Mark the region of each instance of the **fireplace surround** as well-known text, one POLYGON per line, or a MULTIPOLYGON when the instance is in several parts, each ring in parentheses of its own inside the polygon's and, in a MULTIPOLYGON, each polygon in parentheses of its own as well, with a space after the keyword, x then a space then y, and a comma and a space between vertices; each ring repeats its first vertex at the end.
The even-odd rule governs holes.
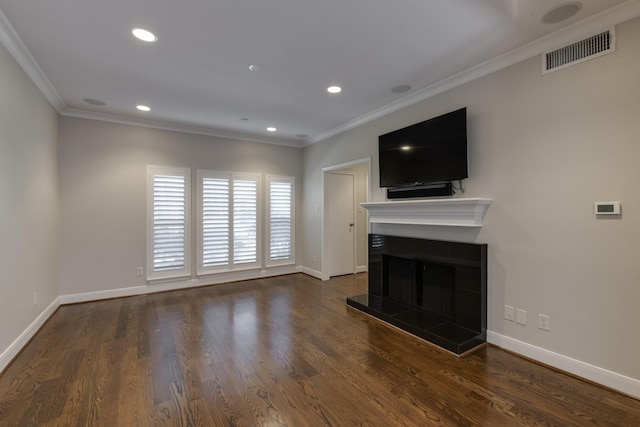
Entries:
POLYGON ((347 298, 347 305, 366 313, 459 355, 486 343, 487 245, 370 234, 369 239, 369 274, 368 293, 347 298))

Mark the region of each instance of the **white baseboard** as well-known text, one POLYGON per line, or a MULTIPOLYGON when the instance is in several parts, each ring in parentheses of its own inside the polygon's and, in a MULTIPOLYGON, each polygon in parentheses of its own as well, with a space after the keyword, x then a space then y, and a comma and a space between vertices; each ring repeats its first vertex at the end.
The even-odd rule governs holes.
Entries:
POLYGON ((487 331, 487 341, 492 344, 558 369, 603 385, 635 397, 640 399, 640 381, 569 357, 490 331, 487 331))
POLYGON ((368 267, 367 265, 364 265, 360 266, 356 266, 356 274, 359 273, 367 272, 368 271, 368 267))
POLYGON ((2 372, 10 363, 14 358, 27 344, 31 339, 51 316, 58 308, 61 305, 60 298, 56 298, 49 306, 44 309, 41 313, 20 335, 0 356, 0 372, 2 372))
POLYGON ((149 284, 145 286, 139 286, 84 293, 70 294, 60 296, 60 304, 70 304, 107 299, 139 295, 211 285, 263 278, 271 277, 301 272, 301 267, 295 266, 285 266, 272 268, 265 270, 249 270, 238 272, 225 273, 207 277, 160 283, 149 284))
MULTIPOLYGON (((330 277, 326 276, 324 276, 321 272, 314 270, 311 269, 307 267, 300 267, 300 271, 303 273, 321 280, 325 281, 330 279, 330 277)), ((360 273, 367 272, 368 270, 368 266, 366 265, 364 266, 356 266, 356 269, 355 274, 360 273)))
POLYGON ((300 271, 303 273, 318 279, 321 280, 325 280, 321 272, 302 266, 301 268, 300 266, 300 271))
MULTIPOLYGON (((137 295, 223 283, 301 272, 322 280, 321 273, 305 267, 297 267, 291 266, 277 269, 237 273, 220 277, 204 279, 195 279, 178 282, 125 288, 103 291, 60 296, 54 300, 0 356, 0 372, 2 372, 56 310, 61 304, 66 304, 137 295)), ((640 399, 640 381, 569 357, 549 350, 526 343, 492 331, 487 331, 487 339, 489 343, 561 370, 603 385, 640 399)))
POLYGON ((176 282, 154 284, 92 292, 62 295, 55 299, 20 335, 0 356, 0 372, 2 372, 38 331, 57 309, 61 305, 139 295, 210 285, 277 276, 301 272, 301 267, 295 266, 272 267, 266 270, 254 270, 222 274, 212 277, 185 280, 176 282))

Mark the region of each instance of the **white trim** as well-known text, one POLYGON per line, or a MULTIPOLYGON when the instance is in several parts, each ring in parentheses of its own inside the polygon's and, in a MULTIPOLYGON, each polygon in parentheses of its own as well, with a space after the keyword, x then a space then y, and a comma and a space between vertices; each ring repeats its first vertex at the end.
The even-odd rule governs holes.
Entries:
MULTIPOLYGON (((321 272, 319 278, 324 281, 330 279, 328 261, 329 257, 327 239, 325 231, 329 228, 328 219, 328 208, 325 181, 326 174, 337 171, 346 170, 365 164, 367 165, 367 179, 366 183, 367 187, 367 200, 371 200, 371 180, 372 156, 362 158, 334 165, 322 167, 321 184, 322 205, 321 210, 321 252, 322 256, 321 263, 321 272)), ((354 252, 357 245, 354 241, 354 252)), ((368 226, 370 230, 369 220, 367 221, 368 226)), ((356 188, 354 186, 354 198, 356 188)))
POLYGON ((513 352, 561 370, 611 388, 635 397, 640 399, 640 381, 615 372, 611 371, 571 358, 567 356, 508 337, 492 331, 487 331, 487 341, 492 344, 513 352))
POLYGON ((0 11, 0 41, 44 96, 59 113, 67 107, 64 102, 41 68, 26 47, 4 14, 0 11))
POLYGON ((300 272, 320 280, 325 281, 329 279, 327 278, 325 279, 320 271, 313 270, 307 267, 302 266, 304 267, 300 267, 300 272))
POLYGON ((187 168, 168 167, 147 165, 147 189, 146 187, 147 198, 146 223, 147 221, 146 236, 146 280, 151 281, 180 278, 179 277, 191 276, 191 266, 192 262, 191 247, 192 230, 191 225, 192 220, 191 213, 191 209, 192 205, 191 200, 192 193, 191 180, 191 169, 187 168), (184 265, 182 269, 171 270, 164 272, 158 272, 154 271, 154 239, 153 235, 154 231, 154 178, 159 175, 172 176, 184 178, 184 230, 185 234, 184 249, 184 265))
MULTIPOLYGON (((240 274, 236 273, 217 278, 204 280, 194 279, 181 282, 177 282, 147 286, 140 286, 85 293, 63 295, 55 299, 0 356, 0 372, 3 371, 61 305, 115 298, 133 296, 230 282, 270 277, 300 272, 316 278, 322 280, 320 272, 304 267, 291 267, 256 271, 252 273, 240 274)), ((492 331, 487 331, 487 341, 497 346, 561 370, 595 382, 635 397, 640 399, 640 381, 536 346, 503 335, 492 331)))
POLYGON ((640 14, 640 3, 636 0, 629 0, 619 5, 612 7, 602 12, 558 30, 550 34, 458 73, 410 94, 384 106, 347 122, 337 127, 309 138, 304 144, 304 147, 317 143, 344 132, 417 103, 464 84, 545 52, 554 48, 588 36, 592 33, 617 24, 633 19, 640 14))
POLYGON ((88 111, 66 108, 59 112, 63 116, 120 124, 185 133, 236 140, 276 145, 298 148, 302 148, 302 142, 293 140, 269 138, 247 133, 227 131, 218 129, 158 121, 146 119, 134 118, 105 113, 88 111))
POLYGON ((60 304, 64 305, 92 301, 133 296, 198 287, 249 280, 279 276, 301 272, 301 268, 296 266, 258 270, 249 270, 241 272, 233 272, 225 274, 219 274, 214 277, 199 278, 173 282, 160 283, 146 286, 136 286, 123 288, 92 292, 64 295, 60 296, 60 304))
MULTIPOLYGON (((233 229, 233 213, 232 209, 233 179, 233 173, 229 172, 221 172, 197 169, 196 174, 196 237, 196 275, 203 276, 218 273, 230 272, 233 258, 233 241, 232 237, 233 229), (213 267, 203 267, 203 183, 204 179, 218 179, 226 181, 228 194, 227 199, 228 243, 227 241, 228 251, 228 258, 226 264, 213 267)), ((248 268, 256 268, 254 265, 248 268)))
POLYGON ((264 214, 265 223, 264 224, 266 236, 264 244, 264 262, 267 267, 271 267, 295 264, 296 260, 295 258, 296 248, 295 242, 296 230, 296 188, 294 176, 274 175, 267 174, 265 181, 265 202, 266 206, 264 214), (291 184, 291 219, 290 223, 291 231, 291 254, 289 258, 275 261, 270 260, 271 254, 271 188, 270 184, 273 182, 283 182, 291 184))
POLYGON ((8 346, 0 356, 0 372, 2 372, 28 343, 39 330, 58 308, 61 304, 61 300, 59 296, 47 307, 46 307, 36 319, 8 346))
POLYGON ((132 118, 109 114, 68 108, 13 28, 4 14, 0 10, 0 41, 7 49, 42 93, 61 115, 172 131, 294 147, 299 148, 313 144, 434 96, 440 93, 542 53, 556 45, 561 45, 589 34, 604 27, 611 26, 633 19, 640 14, 640 3, 636 0, 628 0, 623 3, 561 29, 553 33, 447 78, 352 120, 342 125, 319 134, 303 142, 295 140, 266 138, 261 136, 218 129, 182 124, 132 118))
POLYGON ((371 156, 342 163, 334 165, 323 167, 322 170, 324 172, 328 172, 347 169, 359 166, 367 162, 370 168, 371 161, 371 156))
POLYGON ((447 199, 411 200, 364 203, 360 204, 369 211, 369 223, 397 224, 428 225, 466 227, 481 227, 486 213, 492 200, 487 198, 451 198, 447 199))
POLYGON ((356 266, 356 274, 366 272, 368 271, 368 267, 367 265, 363 265, 361 266, 356 266))

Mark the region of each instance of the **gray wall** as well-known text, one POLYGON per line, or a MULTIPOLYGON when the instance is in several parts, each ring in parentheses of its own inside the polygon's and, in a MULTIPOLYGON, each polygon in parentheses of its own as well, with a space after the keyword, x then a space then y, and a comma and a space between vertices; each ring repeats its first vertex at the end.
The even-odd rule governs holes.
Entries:
MULTIPOLYGON (((232 140, 75 118, 61 117, 60 123, 59 166, 61 221, 60 281, 61 295, 102 291, 137 286, 146 286, 144 278, 136 276, 136 267, 145 265, 146 241, 146 165, 182 167, 196 169, 287 175, 296 177, 296 201, 300 207, 302 185, 301 150, 297 148, 232 140)), ((192 182, 194 189, 196 181, 193 177, 192 182)), ((298 213, 297 222, 302 221, 298 213)))
POLYGON ((0 355, 14 342, 58 296, 58 232, 59 228, 56 160, 57 128, 57 113, 0 43, 0 254, 0 355), (33 303, 33 293, 37 293, 37 305, 33 303))
POLYGON ((470 174, 463 197, 489 197, 493 199, 481 231, 431 227, 397 226, 376 227, 376 231, 390 234, 489 243, 489 286, 488 329, 502 335, 636 379, 640 379, 640 340, 636 340, 640 316, 640 270, 637 263, 640 252, 640 119, 640 54, 640 19, 617 26, 617 52, 545 76, 541 75, 539 55, 304 149, 304 203, 303 218, 304 265, 313 270, 321 270, 321 216, 311 208, 322 201, 320 181, 323 167, 372 156, 372 200, 385 200, 378 183, 377 136, 464 106, 468 107, 470 174), (596 219, 593 213, 593 201, 620 200, 624 212, 621 219, 596 219), (503 304, 528 310, 528 326, 503 320, 503 304), (551 332, 537 330, 537 313, 551 315, 551 332))

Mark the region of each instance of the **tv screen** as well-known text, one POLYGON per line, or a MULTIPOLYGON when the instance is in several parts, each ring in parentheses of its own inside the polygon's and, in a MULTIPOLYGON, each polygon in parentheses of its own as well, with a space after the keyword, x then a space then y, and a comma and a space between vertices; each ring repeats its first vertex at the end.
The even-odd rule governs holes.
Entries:
POLYGON ((460 180, 468 177, 467 152, 466 107, 380 136, 379 137, 380 187, 394 187, 460 180))

